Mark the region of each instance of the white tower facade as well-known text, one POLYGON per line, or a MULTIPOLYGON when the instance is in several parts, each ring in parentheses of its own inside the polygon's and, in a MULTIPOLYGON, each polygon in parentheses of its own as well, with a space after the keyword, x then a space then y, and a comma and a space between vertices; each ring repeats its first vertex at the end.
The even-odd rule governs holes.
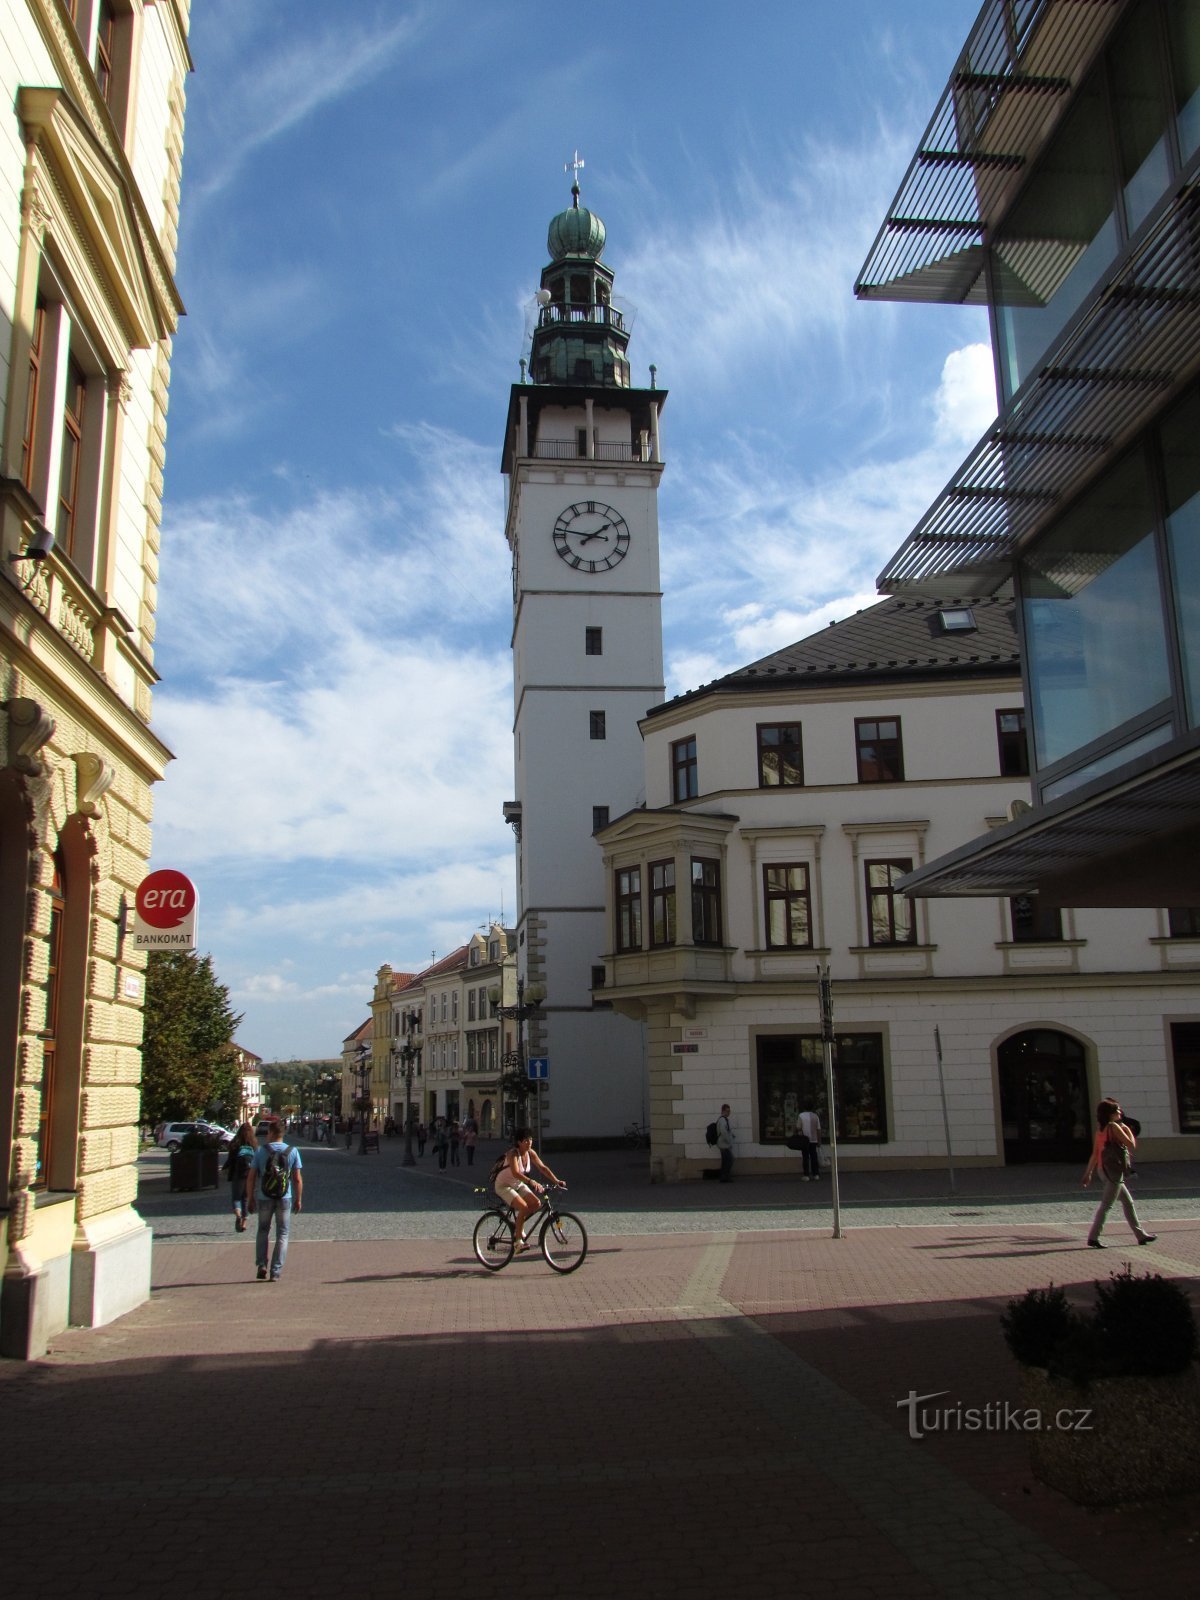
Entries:
POLYGON ((615 1137, 631 1121, 647 1117, 643 1026, 609 1010, 603 992, 604 959, 613 942, 606 919, 602 858, 593 831, 645 801, 640 717, 664 698, 657 502, 662 469, 660 419, 665 391, 630 388, 625 318, 612 299, 612 272, 598 260, 605 244, 603 223, 580 203, 577 183, 571 208, 551 221, 528 379, 512 389, 502 468, 508 479, 506 535, 512 553, 516 800, 505 809, 518 838, 518 972, 530 983, 545 984, 546 1002, 527 1025, 528 1055, 548 1057, 548 1079, 536 1087, 535 1126, 544 1140, 615 1137))

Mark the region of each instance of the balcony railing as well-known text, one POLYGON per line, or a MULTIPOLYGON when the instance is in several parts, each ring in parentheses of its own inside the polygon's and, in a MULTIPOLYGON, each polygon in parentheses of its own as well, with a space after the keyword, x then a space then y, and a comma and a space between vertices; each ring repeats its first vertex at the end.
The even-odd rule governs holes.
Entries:
POLYGON ((566 304, 551 302, 541 308, 538 320, 539 328, 572 324, 596 324, 610 327, 618 332, 625 333, 625 322, 622 313, 609 304, 566 304))
MULTIPOLYGON (((531 447, 531 456, 542 459, 575 460, 587 458, 586 450, 579 447, 576 440, 536 440, 531 447)), ((640 461, 649 459, 648 449, 645 454, 638 444, 616 442, 597 442, 592 459, 603 461, 640 461)))

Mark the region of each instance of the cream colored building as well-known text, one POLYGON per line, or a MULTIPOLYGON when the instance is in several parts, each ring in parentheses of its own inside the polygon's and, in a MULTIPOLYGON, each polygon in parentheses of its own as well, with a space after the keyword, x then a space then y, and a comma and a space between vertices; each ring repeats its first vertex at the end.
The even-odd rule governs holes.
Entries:
POLYGON ((471 939, 418 974, 396 973, 388 966, 380 967, 372 1000, 372 1096, 377 1120, 390 1113, 400 1123, 404 1106, 404 1067, 400 1051, 410 1041, 417 1052, 412 1079, 412 1103, 418 1116, 428 1124, 439 1115, 461 1119, 474 1117, 482 1134, 499 1133, 503 1115, 501 1078, 506 1056, 515 1050, 514 1024, 496 1015, 488 995, 499 988, 505 1005, 515 1000, 515 937, 512 931, 495 922, 473 934, 471 939))
POLYGON ((0 423, 0 1146, 6 1185, 0 1200, 0 1350, 34 1357, 63 1325, 105 1323, 147 1299, 150 1280, 150 1234, 135 1211, 144 962, 125 934, 129 908, 150 854, 151 792, 170 756, 150 726, 161 505, 172 337, 182 308, 174 280, 188 50, 189 0, 0 0, 0 354, 4 363, 0 423))
POLYGON ((663 1179, 683 1178, 714 1162, 704 1128, 730 1102, 740 1163, 763 1171, 798 1162, 785 1143, 801 1110, 816 1108, 827 1122, 816 971, 827 965, 832 980, 838 1129, 842 1160, 854 1166, 933 1166, 947 1160, 936 1047, 940 1036, 953 1157, 960 1165, 1086 1158, 1096 1100, 1112 1092, 1144 1125, 1140 1151, 1149 1159, 1195 1157, 1200 1139, 1187 1125, 1188 1043, 1200 1018, 1200 919, 1160 910, 1054 910, 1031 899, 910 900, 895 887, 908 871, 1021 812, 1030 795, 1020 673, 1012 600, 888 600, 708 686, 656 708, 644 719, 646 803, 601 829, 609 937, 603 993, 619 1011, 648 1023, 652 1166, 663 1179))

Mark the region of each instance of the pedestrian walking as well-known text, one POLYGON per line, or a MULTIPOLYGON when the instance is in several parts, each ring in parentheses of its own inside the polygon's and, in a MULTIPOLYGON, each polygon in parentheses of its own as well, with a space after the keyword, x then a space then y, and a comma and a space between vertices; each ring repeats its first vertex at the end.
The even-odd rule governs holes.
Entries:
POLYGON ((416 1129, 416 1136, 418 1144, 418 1154, 423 1157, 428 1137, 428 1130, 425 1122, 422 1120, 418 1122, 416 1129))
POLYGON ((456 1119, 450 1122, 449 1133, 450 1165, 460 1166, 461 1126, 456 1119))
POLYGON ((243 1122, 237 1130, 231 1143, 224 1168, 226 1178, 231 1184, 231 1197, 236 1231, 243 1232, 246 1228, 247 1183, 249 1170, 256 1152, 254 1130, 248 1122, 243 1122))
POLYGON ((732 1181, 732 1172, 734 1156, 734 1138, 730 1117, 730 1107, 728 1103, 723 1103, 717 1122, 717 1142, 720 1158, 720 1166, 719 1181, 726 1183, 732 1181))
POLYGON ((439 1116, 434 1123, 433 1134, 433 1141, 439 1169, 442 1170, 446 1169, 449 1147, 449 1135, 445 1119, 439 1116))
POLYGON ((1129 1170, 1131 1154, 1136 1147, 1136 1136, 1124 1120, 1119 1102, 1109 1096, 1097 1105, 1097 1129, 1090 1158, 1083 1179, 1084 1186, 1089 1186, 1096 1171, 1101 1173, 1104 1186, 1102 1197, 1089 1230, 1087 1244, 1093 1248, 1104 1248, 1100 1238, 1108 1213, 1115 1200, 1120 1199, 1125 1217, 1140 1246, 1151 1243, 1157 1236, 1144 1230, 1139 1221, 1134 1203, 1124 1180, 1129 1170))
POLYGON ((820 1153, 822 1129, 819 1115, 810 1109, 801 1112, 797 1120, 797 1129, 808 1143, 802 1144, 803 1181, 816 1181, 820 1176, 820 1153))
POLYGON ((474 1118, 469 1117, 463 1125, 463 1144, 466 1151, 467 1167, 473 1167, 475 1152, 478 1140, 478 1127, 474 1118))
POLYGON ((258 1280, 278 1281, 282 1273, 288 1250, 291 1217, 301 1212, 303 1183, 301 1158, 298 1149, 283 1142, 281 1122, 276 1118, 268 1118, 262 1128, 259 1145, 249 1169, 247 1184, 247 1211, 257 1214, 256 1263, 258 1280), (271 1250, 271 1222, 275 1223, 275 1242, 271 1250))

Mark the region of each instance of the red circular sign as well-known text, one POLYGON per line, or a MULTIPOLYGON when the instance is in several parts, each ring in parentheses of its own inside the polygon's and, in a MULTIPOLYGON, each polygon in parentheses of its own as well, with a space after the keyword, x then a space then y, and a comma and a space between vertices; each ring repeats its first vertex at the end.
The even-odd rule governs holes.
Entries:
POLYGON ((195 909, 197 896, 194 884, 182 873, 173 869, 161 869, 148 875, 137 889, 135 900, 137 915, 147 925, 161 929, 177 928, 195 909))

